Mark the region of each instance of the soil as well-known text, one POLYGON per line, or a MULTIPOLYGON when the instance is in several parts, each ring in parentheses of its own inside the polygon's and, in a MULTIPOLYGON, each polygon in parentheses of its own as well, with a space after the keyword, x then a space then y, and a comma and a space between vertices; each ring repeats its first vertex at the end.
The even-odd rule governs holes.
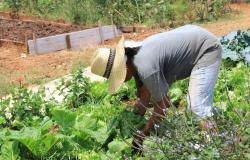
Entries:
POLYGON ((243 3, 241 4, 233 4, 230 6, 232 10, 236 14, 228 18, 219 20, 220 21, 215 21, 199 25, 201 26, 205 28, 206 28, 213 33, 218 36, 222 36, 227 34, 230 32, 237 30, 247 30, 250 26, 250 4, 243 3))
POLYGON ((22 45, 15 45, 11 43, 5 43, 0 49, 1 49, 0 60, 0 74, 11 75, 13 76, 10 78, 15 78, 19 76, 23 76, 27 75, 30 78, 38 80, 40 79, 56 77, 69 73, 73 65, 78 62, 78 61, 81 57, 78 52, 72 52, 62 51, 43 55, 35 56, 31 56, 26 54, 26 48, 22 45))
POLYGON ((69 32, 82 30, 87 28, 88 27, 80 26, 63 24, 52 22, 42 21, 22 20, 14 20, 10 19, 0 18, 0 38, 2 39, 20 42, 25 44, 25 41, 29 39, 33 39, 33 34, 38 38, 45 37, 58 34, 67 33, 69 32))
MULTIPOLYGON (((76 52, 72 52, 62 51, 43 55, 33 56, 26 54, 26 49, 24 45, 15 45, 11 43, 3 43, 0 47, 0 96, 4 93, 1 89, 1 79, 5 78, 8 83, 15 80, 17 77, 26 75, 26 79, 28 79, 32 85, 33 84, 41 83, 41 80, 47 80, 52 79, 68 74, 71 70, 76 64, 81 63, 82 57, 80 53, 76 52)), ((81 26, 73 26, 65 24, 61 24, 53 22, 49 22, 37 20, 33 21, 31 17, 29 21, 26 16, 25 21, 19 21, 13 20, 9 21, 2 18, 0 21, 0 26, 4 28, 4 37, 13 40, 24 41, 26 32, 31 34, 36 33, 37 37, 41 37, 51 35, 72 31, 83 29, 81 26)), ((233 4, 230 8, 239 12, 236 17, 224 19, 218 21, 202 24, 199 25, 206 28, 210 31, 219 36, 224 35, 230 32, 235 30, 240 29, 246 30, 250 25, 250 4, 233 4)), ((137 41, 142 40, 147 37, 151 35, 162 31, 163 30, 142 30, 141 33, 125 33, 124 35, 126 40, 133 40, 137 41)), ((112 46, 117 42, 119 38, 115 39, 107 42, 105 42, 105 46, 112 46)), ((6 86, 4 82, 3 84, 6 86)))

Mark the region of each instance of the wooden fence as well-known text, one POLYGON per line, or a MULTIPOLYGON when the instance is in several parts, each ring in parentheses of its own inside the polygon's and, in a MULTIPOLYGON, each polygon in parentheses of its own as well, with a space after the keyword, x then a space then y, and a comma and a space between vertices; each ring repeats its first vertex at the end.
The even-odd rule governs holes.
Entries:
POLYGON ((80 31, 68 33, 52 36, 37 39, 35 35, 33 35, 33 40, 28 40, 28 52, 31 54, 44 54, 46 53, 58 51, 66 49, 70 49, 77 50, 81 48, 79 47, 83 47, 88 44, 98 44, 102 43, 106 40, 112 39, 116 37, 119 33, 119 32, 116 27, 117 26, 111 25, 107 26, 101 26, 96 28, 88 29, 80 31))

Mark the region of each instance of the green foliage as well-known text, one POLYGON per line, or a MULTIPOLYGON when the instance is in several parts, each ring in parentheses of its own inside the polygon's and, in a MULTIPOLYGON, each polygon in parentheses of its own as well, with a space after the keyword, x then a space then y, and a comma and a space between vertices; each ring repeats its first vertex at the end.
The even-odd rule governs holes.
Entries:
POLYGON ((100 0, 77 0, 73 1, 67 0, 25 0, 21 1, 11 0, 7 0, 10 8, 18 8, 19 11, 22 8, 25 13, 30 14, 34 14, 42 17, 51 18, 63 19, 75 24, 96 25, 99 19, 100 20, 105 23, 114 23, 119 25, 130 24, 140 24, 144 23, 152 25, 158 24, 162 26, 169 25, 182 24, 186 22, 192 22, 198 20, 209 20, 218 18, 228 10, 227 6, 230 0, 217 0, 209 2, 204 0, 198 0, 194 1, 190 0, 169 0, 171 1, 163 0, 100 0))
POLYGON ((16 160, 20 159, 19 155, 20 151, 18 147, 18 142, 14 141, 5 141, 1 148, 0 160, 16 160))
POLYGON ((116 130, 119 132, 122 138, 129 138, 136 130, 140 129, 144 125, 146 121, 143 117, 139 116, 132 111, 126 110, 122 110, 124 111, 120 112, 118 116, 114 117, 109 126, 108 129, 112 131, 113 130, 115 129, 116 130))
POLYGON ((235 36, 231 39, 225 38, 227 37, 222 37, 221 40, 221 44, 225 46, 225 47, 231 51, 235 51, 239 57, 239 62, 240 60, 242 61, 246 55, 246 54, 250 55, 249 51, 250 50, 246 51, 247 50, 245 49, 250 47, 250 36, 249 29, 247 32, 239 30, 238 30, 235 36))
POLYGON ((167 114, 160 125, 155 125, 153 131, 150 136, 145 139, 144 146, 144 153, 143 157, 132 154, 131 145, 133 134, 144 125, 149 117, 152 113, 152 109, 149 108, 145 117, 137 116, 137 110, 132 106, 125 103, 136 98, 135 93, 136 91, 134 82, 130 81, 124 84, 118 93, 111 96, 107 94, 108 83, 104 82, 99 82, 91 83, 87 78, 82 75, 82 69, 76 71, 72 74, 73 78, 67 81, 63 80, 58 89, 61 93, 65 95, 65 101, 59 104, 52 100, 45 100, 45 95, 43 89, 37 93, 30 92, 21 82, 9 98, 0 100, 0 149, 0 159, 84 159, 88 160, 123 159, 141 159, 145 160, 158 159, 248 159, 249 155, 250 129, 249 125, 250 121, 249 107, 250 99, 249 81, 250 69, 242 62, 223 61, 214 94, 214 119, 218 126, 218 135, 213 135, 208 132, 201 131, 199 127, 199 123, 187 109, 187 105, 185 99, 187 93, 188 83, 188 79, 175 83, 170 89, 169 94, 174 104, 177 108, 173 107, 169 109, 167 114))
POLYGON ((77 116, 75 113, 71 112, 70 112, 67 110, 57 109, 53 109, 52 112, 52 118, 61 128, 66 130, 71 127, 74 126, 77 116))
POLYGON ((229 8, 228 8, 230 1, 228 0, 216 0, 212 1, 202 0, 198 0, 194 2, 195 6, 195 12, 198 19, 198 20, 202 21, 206 20, 219 19, 217 18, 228 12, 229 8))
POLYGON ((122 153, 120 152, 124 150, 129 147, 128 146, 127 144, 123 142, 118 140, 115 140, 111 142, 111 144, 110 142, 108 146, 111 153, 122 153))
POLYGON ((136 97, 136 86, 134 81, 132 80, 131 80, 127 82, 123 84, 123 85, 119 91, 111 96, 106 97, 112 102, 110 103, 116 104, 120 104, 123 100, 123 102, 126 101, 133 99, 137 98, 136 97))
POLYGON ((0 120, 0 126, 7 127, 11 127, 14 129, 21 128, 26 125, 31 125, 35 123, 35 121, 39 121, 39 119, 45 117, 48 113, 48 111, 49 107, 53 107, 52 103, 45 100, 45 95, 43 90, 40 90, 36 93, 34 93, 21 83, 20 83, 18 87, 14 88, 12 92, 11 91, 11 96, 5 99, 1 100, 0 101, 1 105, 0 110, 1 119, 0 120))
POLYGON ((12 13, 12 18, 19 18, 19 11, 21 10, 22 6, 22 1, 20 0, 4 0, 4 1, 8 6, 11 10, 13 14, 12 13))
POLYGON ((63 95, 68 107, 71 108, 78 108, 78 107, 86 102, 90 96, 89 95, 89 91, 91 86, 89 78, 83 76, 83 68, 81 68, 76 71, 76 72, 72 74, 72 79, 66 81, 63 79, 62 78, 61 83, 58 87, 59 92, 60 90, 60 95, 63 95))

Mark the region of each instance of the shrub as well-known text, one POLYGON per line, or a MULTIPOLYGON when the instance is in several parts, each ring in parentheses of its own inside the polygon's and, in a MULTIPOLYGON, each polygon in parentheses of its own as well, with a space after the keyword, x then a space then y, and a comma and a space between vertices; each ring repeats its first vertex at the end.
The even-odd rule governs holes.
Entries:
POLYGON ((5 127, 9 127, 15 129, 19 129, 27 125, 33 126, 32 125, 34 124, 42 118, 48 116, 49 108, 53 108, 53 104, 45 100, 45 94, 44 90, 40 90, 36 93, 34 93, 25 86, 22 81, 19 81, 19 86, 15 87, 12 91, 10 96, 8 98, 0 100, 0 116, 1 114, 0 122, 0 126, 5 127))
POLYGON ((67 107, 72 108, 77 108, 85 103, 90 97, 89 91, 91 86, 89 78, 83 76, 83 68, 79 68, 77 71, 72 74, 72 78, 68 80, 61 79, 61 84, 56 88, 60 91, 60 95, 63 95, 66 103, 67 107))
POLYGON ((6 2, 8 6, 11 10, 11 13, 10 14, 11 18, 15 19, 19 19, 19 11, 21 10, 22 6, 22 1, 20 0, 5 0, 5 4, 6 2))

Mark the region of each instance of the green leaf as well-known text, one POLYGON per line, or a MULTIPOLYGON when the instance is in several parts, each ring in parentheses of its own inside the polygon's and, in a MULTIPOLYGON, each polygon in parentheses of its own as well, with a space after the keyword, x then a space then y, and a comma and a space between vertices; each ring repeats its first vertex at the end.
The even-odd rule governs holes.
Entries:
POLYGON ((100 128, 96 131, 94 131, 91 135, 91 137, 95 139, 95 140, 101 144, 103 144, 109 136, 109 134, 107 130, 107 127, 105 126, 100 128))
POLYGON ((76 134, 80 137, 84 139, 89 138, 87 137, 91 137, 91 135, 97 128, 97 120, 93 118, 87 116, 83 114, 79 116, 78 115, 75 125, 72 127, 77 130, 76 134))
POLYGON ((42 136, 38 138, 33 139, 28 137, 20 139, 19 141, 25 145, 34 155, 38 156, 42 156, 46 155, 51 148, 57 143, 59 139, 55 136, 51 135, 45 135, 47 136, 42 136))
POLYGON ((250 153, 248 153, 244 154, 244 155, 247 160, 250 159, 250 153))
POLYGON ((1 148, 1 153, 0 160, 15 160, 20 159, 19 155, 20 151, 18 147, 18 142, 14 141, 5 141, 1 148))
POLYGON ((171 89, 169 95, 170 93, 171 100, 174 102, 179 101, 177 100, 181 99, 181 95, 182 97, 183 93, 181 89, 182 88, 176 87, 171 89))
POLYGON ((18 141, 19 142, 26 146, 35 156, 42 156, 46 155, 53 146, 61 139, 59 136, 55 135, 47 134, 49 133, 42 135, 41 133, 41 129, 39 128, 33 128, 27 127, 20 131, 15 131, 9 130, 8 133, 5 134, 6 138, 18 141))
POLYGON ((75 125, 76 119, 77 118, 76 114, 67 110, 59 109, 55 109, 53 110, 52 111, 52 119, 56 121, 58 125, 59 124, 63 129, 67 129, 70 128, 75 125))
POLYGON ((2 117, 0 117, 0 125, 4 123, 5 123, 5 119, 2 117))
POLYGON ((110 143, 109 143, 108 147, 110 152, 113 153, 119 153, 123 151, 124 150, 128 149, 129 147, 126 143, 120 140, 116 140, 118 139, 115 140, 110 143))
POLYGON ((96 127, 97 120, 86 115, 82 114, 83 115, 78 116, 76 122, 74 126, 75 129, 79 130, 83 130, 87 129, 90 130, 94 130, 96 127))

